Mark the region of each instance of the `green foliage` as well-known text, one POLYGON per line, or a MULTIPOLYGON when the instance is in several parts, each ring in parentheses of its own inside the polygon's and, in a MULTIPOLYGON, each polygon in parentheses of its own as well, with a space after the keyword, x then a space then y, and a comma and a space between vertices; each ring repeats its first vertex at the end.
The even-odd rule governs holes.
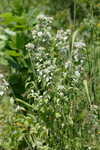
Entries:
POLYGON ((99 69, 100 63, 100 24, 99 20, 100 6, 98 0, 54 0, 33 0, 0 0, 0 149, 3 150, 75 150, 100 150, 100 101, 99 103, 100 95, 100 67, 99 69), (39 15, 37 14, 47 14, 54 18, 43 15, 39 15))

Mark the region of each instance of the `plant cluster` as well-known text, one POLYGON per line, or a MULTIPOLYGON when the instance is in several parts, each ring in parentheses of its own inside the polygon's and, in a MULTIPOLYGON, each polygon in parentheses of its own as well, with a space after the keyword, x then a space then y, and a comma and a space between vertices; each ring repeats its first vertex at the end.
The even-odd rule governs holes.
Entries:
POLYGON ((100 55, 99 51, 100 47, 100 35, 99 10, 100 3, 96 0, 61 0, 63 1, 58 0, 52 1, 53 0, 38 1, 8 0, 0 1, 0 46, 0 150, 100 150, 100 113, 99 102, 100 96, 99 92, 100 88, 99 81, 100 70, 99 68, 100 60, 99 62, 100 55), (49 16, 43 14, 45 11, 49 16), (54 17, 48 17, 52 15, 54 17))

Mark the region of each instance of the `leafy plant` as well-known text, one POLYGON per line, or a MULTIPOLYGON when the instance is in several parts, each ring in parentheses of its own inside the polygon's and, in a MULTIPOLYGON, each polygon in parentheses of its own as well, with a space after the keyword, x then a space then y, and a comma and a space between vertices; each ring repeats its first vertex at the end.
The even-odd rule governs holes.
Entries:
POLYGON ((99 41, 100 30, 99 19, 99 6, 98 1, 74 0, 61 1, 57 0, 54 2, 48 0, 44 1, 25 1, 23 4, 23 0, 9 0, 1 2, 2 6, 0 10, 1 11, 0 18, 1 25, 0 30, 0 149, 9 150, 84 150, 99 150, 100 144, 100 127, 99 122, 100 118, 99 99, 100 96, 99 91, 100 87, 99 84, 99 76, 100 72, 99 65, 99 57, 100 59, 99 50, 100 46, 99 41), (46 14, 52 14, 54 18, 40 14, 36 19, 36 17, 39 12, 46 12, 46 14))

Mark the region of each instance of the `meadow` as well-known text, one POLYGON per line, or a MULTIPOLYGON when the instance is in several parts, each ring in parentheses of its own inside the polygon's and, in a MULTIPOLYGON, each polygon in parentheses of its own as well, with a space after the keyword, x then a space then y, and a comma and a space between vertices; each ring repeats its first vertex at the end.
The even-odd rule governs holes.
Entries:
POLYGON ((100 150, 100 75, 100 2, 96 0, 24 0, 0 0, 0 150, 100 150))

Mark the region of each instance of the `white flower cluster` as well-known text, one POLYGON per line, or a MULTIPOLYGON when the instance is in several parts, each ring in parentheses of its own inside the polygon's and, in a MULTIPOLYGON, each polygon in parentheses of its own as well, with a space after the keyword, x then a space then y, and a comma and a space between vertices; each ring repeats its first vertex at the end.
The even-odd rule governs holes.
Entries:
POLYGON ((86 47, 85 43, 81 41, 82 42, 74 42, 74 44, 73 57, 74 61, 80 63, 82 65, 84 63, 85 57, 85 53, 86 47), (81 52, 81 50, 82 50, 82 51, 81 52))
POLYGON ((45 29, 41 30, 42 31, 38 30, 33 30, 32 32, 32 36, 35 44, 36 42, 37 44, 37 40, 39 44, 42 43, 42 44, 47 43, 49 43, 51 40, 51 33, 49 32, 45 29))
POLYGON ((3 96, 6 92, 8 88, 8 84, 9 85, 7 81, 5 80, 4 75, 0 73, 0 96, 3 96))
POLYGON ((62 41, 60 40, 65 41, 68 39, 69 35, 71 35, 71 30, 69 29, 68 28, 65 32, 62 28, 61 30, 58 30, 56 36, 56 38, 58 41, 62 41))
POLYGON ((34 66, 36 71, 37 71, 38 76, 38 80, 40 83, 43 79, 45 83, 46 82, 47 85, 50 85, 53 77, 53 74, 56 68, 55 61, 56 60, 51 58, 53 57, 49 55, 50 54, 44 51, 46 49, 42 47, 39 47, 35 53, 34 63, 35 62, 36 62, 34 66))
POLYGON ((27 50, 28 49, 31 50, 35 48, 34 44, 30 43, 29 43, 25 46, 27 50))
POLYGON ((68 70, 68 74, 70 70, 71 72, 71 76, 72 74, 73 81, 78 83, 79 80, 84 69, 83 65, 84 67, 85 57, 86 44, 84 42, 80 41, 77 42, 74 42, 73 45, 73 49, 71 51, 71 58, 69 59, 68 60, 65 64, 65 68, 68 70))
POLYGON ((81 41, 82 42, 74 42, 74 47, 81 49, 85 48, 86 46, 86 44, 81 41))
MULTIPOLYGON (((66 56, 65 67, 67 74, 67 76, 68 74, 70 78, 72 78, 75 83, 78 82, 81 76, 81 74, 82 72, 85 59, 85 52, 86 46, 84 42, 80 41, 80 40, 79 38, 77 42, 76 40, 73 44, 73 49, 71 49, 70 41, 71 37, 70 39, 71 35, 71 30, 69 29, 65 31, 63 30, 61 30, 57 31, 56 38, 56 47, 59 51, 64 53, 64 56, 66 56)), ((64 74, 65 76, 65 73, 64 74)))
MULTIPOLYGON (((27 49, 32 50, 31 53, 31 59, 33 62, 34 66, 33 66, 37 76, 37 78, 39 85, 42 84, 42 86, 48 88, 54 84, 54 77, 56 73, 60 71, 59 70, 58 68, 61 67, 60 69, 61 71, 62 70, 61 75, 62 75, 63 78, 62 79, 57 85, 56 89, 58 89, 58 92, 66 90, 63 85, 64 81, 63 81, 67 76, 68 81, 70 84, 70 86, 75 86, 76 82, 78 85, 78 82, 80 79, 82 73, 85 57, 84 51, 86 46, 85 43, 77 39, 79 41, 75 41, 73 44, 73 48, 71 51, 71 44, 70 40, 71 40, 72 31, 69 29, 68 29, 64 31, 63 29, 59 30, 58 30, 56 34, 52 33, 51 27, 52 19, 51 17, 46 17, 45 15, 41 15, 37 17, 39 22, 34 28, 32 31, 32 33, 33 43, 28 43, 26 46, 27 49), (60 66, 60 60, 61 60, 62 67, 60 66), (62 58, 60 57, 58 56, 62 56, 62 58), (63 71, 62 68, 63 67, 64 69, 63 71)), ((35 91, 32 88, 31 92, 32 90, 33 96, 35 91)))
POLYGON ((53 20, 53 18, 45 15, 44 14, 40 14, 37 18, 37 19, 39 23, 39 24, 48 26, 48 25, 52 24, 53 20))
POLYGON ((32 30, 32 36, 35 44, 39 43, 38 44, 38 46, 45 44, 47 45, 51 42, 52 38, 51 31, 51 26, 53 19, 54 18, 50 17, 44 15, 40 15, 37 17, 38 23, 35 27, 36 28, 32 30))
POLYGON ((69 49, 69 42, 68 44, 69 40, 68 40, 71 34, 71 30, 69 29, 68 28, 65 32, 62 28, 61 30, 58 30, 56 36, 56 44, 57 50, 58 48, 61 52, 65 52, 66 53, 69 49))

